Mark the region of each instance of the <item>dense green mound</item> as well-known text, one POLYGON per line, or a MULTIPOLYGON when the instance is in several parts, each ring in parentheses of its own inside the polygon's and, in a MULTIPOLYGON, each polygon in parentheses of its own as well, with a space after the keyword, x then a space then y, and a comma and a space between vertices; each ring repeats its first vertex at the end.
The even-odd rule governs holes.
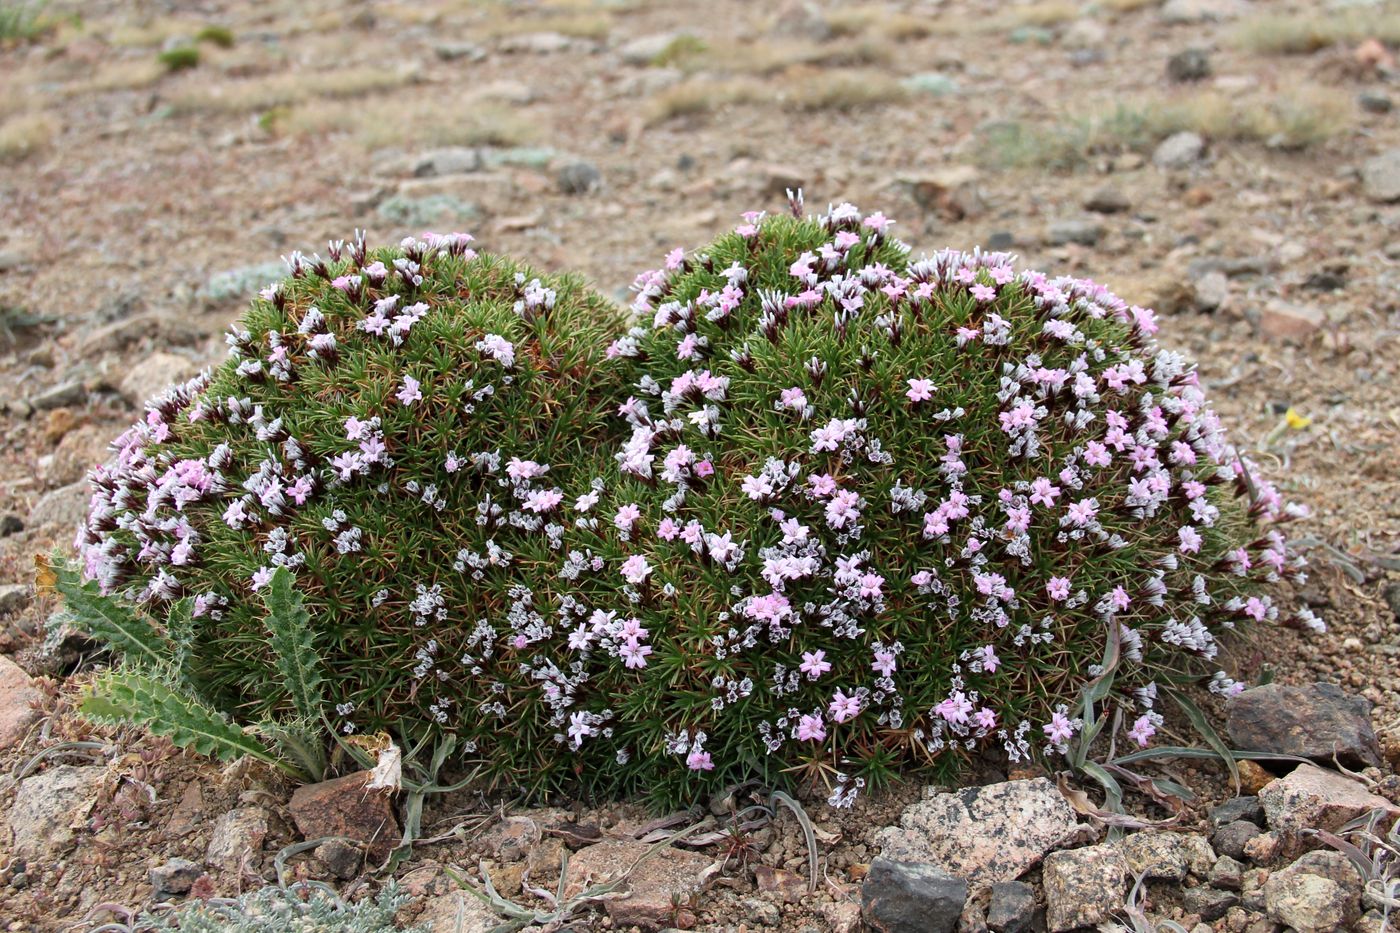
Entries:
POLYGON ((231 336, 231 359, 216 372, 151 402, 148 418, 119 439, 115 460, 94 473, 93 513, 79 539, 88 578, 159 617, 156 675, 244 721, 321 719, 341 733, 389 731, 410 751, 454 735, 457 760, 508 784, 687 797, 703 787, 753 776, 826 782, 835 804, 901 768, 951 767, 978 745, 996 745, 1014 760, 1065 749, 1080 729, 1080 695, 1096 679, 1131 739, 1147 744, 1159 722, 1156 693, 1200 676, 1221 692, 1237 686, 1212 666, 1223 631, 1278 615, 1256 586, 1300 569, 1272 524, 1288 517, 1275 491, 1255 480, 1229 445, 1186 360, 1155 345, 1153 316, 1089 282, 1014 270, 1011 256, 947 251, 913 262, 884 217, 843 205, 818 218, 748 216, 737 230, 637 278, 634 328, 574 279, 539 276, 498 257, 476 256, 462 236, 432 237, 368 255, 358 243, 326 262, 293 259, 293 277, 264 291, 231 336), (288 635, 287 592, 265 602, 285 566, 310 616, 288 635))

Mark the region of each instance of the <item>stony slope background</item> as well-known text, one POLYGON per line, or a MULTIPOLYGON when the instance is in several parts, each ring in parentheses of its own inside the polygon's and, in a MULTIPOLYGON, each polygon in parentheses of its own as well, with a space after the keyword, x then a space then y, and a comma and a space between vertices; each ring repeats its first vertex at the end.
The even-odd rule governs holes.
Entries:
MULTIPOLYGON (((256 767, 217 768, 138 735, 97 732, 71 715, 70 696, 90 664, 79 641, 41 651, 41 628, 55 605, 32 592, 32 557, 68 540, 86 499, 81 478, 150 393, 222 355, 221 333, 251 291, 281 272, 275 256, 367 228, 379 243, 428 228, 471 230, 488 246, 546 267, 578 269, 611 295, 673 245, 705 241, 747 209, 780 209, 785 187, 805 187, 810 204, 847 200, 888 213, 914 245, 1013 248, 1035 267, 1092 277, 1163 313, 1166 340, 1197 357, 1216 406, 1293 499, 1308 505, 1313 578, 1299 596, 1330 622, 1322 638, 1279 631, 1235 650, 1235 668, 1285 685, 1338 684, 1293 695, 1254 694, 1262 711, 1212 709, 1222 730, 1317 759, 1282 779, 1248 766, 1238 799, 1216 763, 1180 759, 1156 769, 1197 794, 1180 815, 1135 792, 1127 802, 1137 822, 1163 823, 1113 842, 1089 803, 1049 775, 984 773, 988 788, 959 795, 896 787, 838 815, 809 800, 821 860, 818 891, 808 893, 804 833, 788 812, 730 832, 724 800, 669 827, 710 820, 696 840, 644 861, 630 879, 634 895, 579 911, 577 928, 849 929, 888 910, 967 929, 1064 929, 1149 916, 1226 930, 1381 928, 1385 912, 1337 850, 1306 834, 1400 802, 1393 771, 1400 748, 1400 404, 1396 377, 1400 327, 1400 131, 1393 107, 1400 6, 1222 0, 784 4, 632 2, 202 3, 18 3, 0 2, 0 608, 0 792, 11 828, 0 832, 0 915, 9 930, 93 929, 153 900, 235 894, 276 878, 278 852, 298 840, 353 829, 382 843, 389 809, 343 785, 298 793, 256 767), (1016 839, 977 836, 1010 814, 1034 814, 1016 839), (883 850, 943 870, 901 868, 874 858, 883 850), (1330 741, 1347 738, 1340 761, 1365 779, 1342 777, 1330 741)), ((488 929, 485 911, 461 896, 443 867, 484 865, 503 895, 544 910, 566 851, 571 879, 604 878, 632 862, 660 827, 638 806, 527 809, 462 793, 432 801, 423 821, 428 843, 394 872, 415 900, 400 916, 488 929)), ((286 877, 329 879, 351 898, 380 886, 354 846, 288 855, 286 877)))

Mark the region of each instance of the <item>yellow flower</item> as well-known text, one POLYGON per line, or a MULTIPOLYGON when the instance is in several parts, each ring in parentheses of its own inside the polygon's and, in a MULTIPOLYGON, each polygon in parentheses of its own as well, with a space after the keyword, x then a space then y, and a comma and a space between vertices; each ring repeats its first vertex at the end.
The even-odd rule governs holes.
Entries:
POLYGON ((1293 407, 1289 407, 1285 414, 1285 421, 1288 427, 1295 430, 1301 430, 1307 428, 1312 422, 1311 418, 1299 414, 1293 407))

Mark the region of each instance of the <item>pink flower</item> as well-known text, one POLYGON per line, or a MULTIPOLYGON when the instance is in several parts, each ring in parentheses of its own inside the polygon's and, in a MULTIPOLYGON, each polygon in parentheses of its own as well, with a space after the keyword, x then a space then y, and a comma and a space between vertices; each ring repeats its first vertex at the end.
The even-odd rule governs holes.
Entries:
POLYGON ((634 503, 629 503, 618 509, 614 517, 614 525, 619 531, 629 532, 640 518, 640 508, 634 503))
POLYGON ((621 567, 621 573, 628 582, 634 585, 639 585, 645 581, 653 570, 643 555, 633 555, 625 560, 621 567))
POLYGON ((887 649, 877 649, 874 653, 874 660, 871 665, 871 669, 885 677, 889 677, 893 673, 897 666, 895 653, 887 649))
POLYGON ((1179 540, 1179 550, 1186 555, 1199 552, 1203 541, 1202 536, 1190 525, 1180 527, 1178 532, 1179 540))
POLYGON ((976 654, 980 656, 980 660, 985 670, 989 673, 994 673, 1000 665, 1000 660, 995 651, 994 646, 989 644, 978 650, 976 654))
POLYGON ((711 754, 700 749, 695 749, 690 752, 686 760, 687 767, 691 770, 696 771, 709 771, 714 770, 714 766, 711 754))
POLYGON ((827 736, 822 719, 819 714, 808 714, 800 717, 797 729, 797 739, 804 741, 821 741, 827 736))
POLYGON ((980 303, 985 303, 990 302, 996 298, 996 290, 990 286, 978 284, 972 286, 970 290, 973 297, 980 303))
POLYGON ((1051 722, 1043 726, 1043 730, 1050 742, 1057 745, 1065 743, 1073 736, 1075 729, 1073 722, 1067 718, 1063 712, 1057 710, 1053 713, 1051 722))
POLYGON ((652 646, 641 644, 635 640, 630 640, 619 649, 619 653, 628 669, 640 669, 647 666, 646 656, 652 653, 652 646))
POLYGON ((675 271, 682 267, 684 260, 684 249, 681 247, 677 247, 668 253, 665 259, 665 265, 668 270, 675 271))
POLYGON ((1127 735, 1143 747, 1147 746, 1156 731, 1149 715, 1143 715, 1136 720, 1127 735))
POLYGON ((843 723, 857 716, 861 710, 861 700, 855 696, 846 696, 843 691, 837 689, 829 705, 828 712, 836 723, 843 723))
POLYGON ((410 405, 414 402, 422 399, 422 394, 420 390, 420 382, 410 375, 405 375, 403 385, 396 395, 396 397, 402 405, 406 406, 410 405))
POLYGON ((1070 504, 1067 511, 1067 517, 1070 523, 1078 527, 1085 527, 1095 520, 1098 510, 1098 504, 1095 498, 1090 497, 1070 504))
POLYGON ((796 411, 801 411, 806 407, 807 401, 804 391, 799 387, 790 387, 782 390, 780 394, 780 405, 785 408, 796 411))
POLYGON ((702 460, 695 463, 694 470, 696 477, 705 478, 712 476, 714 472, 714 468, 712 464, 709 460, 702 460))
POLYGON ((666 517, 660 522, 657 529, 658 536, 664 540, 669 541, 674 540, 680 533, 680 527, 672 518, 666 517))
POLYGON ((875 212, 863 220, 863 226, 877 233, 884 233, 895 221, 888 219, 880 212, 875 212))
POLYGON ((1053 485, 1048 478, 1041 477, 1032 481, 1029 501, 1033 504, 1042 504, 1048 507, 1053 506, 1056 498, 1060 495, 1060 487, 1053 485))
POLYGON ((523 505, 524 509, 541 514, 552 510, 558 506, 563 498, 563 493, 555 488, 554 490, 540 490, 532 491, 527 497, 523 505))
POLYGON ((956 724, 966 723, 972 710, 972 703, 962 691, 956 691, 936 706, 933 711, 948 722, 956 724))
POLYGON ((907 380, 909 388, 905 394, 911 402, 916 403, 931 399, 935 387, 932 380, 921 378, 907 380))
POLYGON ((833 669, 831 663, 825 660, 825 653, 822 649, 814 652, 803 652, 802 657, 802 663, 799 669, 813 680, 819 679, 821 675, 833 669))
POLYGON ((1071 586, 1070 579, 1063 577, 1052 577, 1047 581, 1046 588, 1048 596, 1055 601, 1062 601, 1068 597, 1070 593, 1071 586))
POLYGON ((983 707, 978 710, 974 716, 974 720, 979 728, 984 731, 989 731, 996 727, 996 712, 987 707, 983 707))
POLYGON ((1133 600, 1122 586, 1116 586, 1110 595, 1110 600, 1112 607, 1118 611, 1126 611, 1133 600))

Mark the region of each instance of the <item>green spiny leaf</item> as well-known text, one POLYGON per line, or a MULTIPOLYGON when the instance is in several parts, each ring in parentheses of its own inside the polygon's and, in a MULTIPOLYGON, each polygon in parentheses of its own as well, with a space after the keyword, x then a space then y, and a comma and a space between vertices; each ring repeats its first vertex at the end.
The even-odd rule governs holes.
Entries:
POLYGON ((175 690, 157 677, 134 670, 116 670, 105 673, 94 682, 90 692, 82 701, 79 708, 84 717, 101 724, 123 724, 144 726, 155 734, 167 737, 178 746, 226 761, 248 755, 290 771, 290 767, 271 753, 263 744, 214 710, 185 694, 175 690))
POLYGON ((269 641, 278 670, 284 679, 298 716, 308 721, 319 721, 324 703, 321 661, 314 647, 309 614, 305 608, 302 595, 294 588, 292 574, 284 567, 278 567, 266 588, 265 603, 267 610, 266 623, 269 633, 269 641))
POLYGON ((80 630, 117 650, 129 661, 143 667, 160 667, 171 663, 171 653, 169 647, 146 618, 114 596, 102 594, 94 581, 82 581, 78 572, 68 561, 55 558, 50 565, 55 576, 54 587, 62 594, 72 622, 80 630))

